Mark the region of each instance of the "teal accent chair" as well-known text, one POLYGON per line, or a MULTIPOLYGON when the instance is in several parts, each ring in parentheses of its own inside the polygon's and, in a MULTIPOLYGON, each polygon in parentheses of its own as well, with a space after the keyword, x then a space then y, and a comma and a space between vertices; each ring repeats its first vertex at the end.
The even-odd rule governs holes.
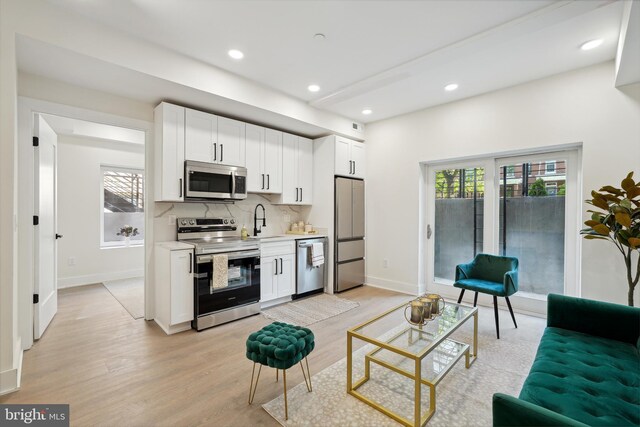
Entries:
POLYGON ((454 287, 461 288, 461 292, 458 299, 458 305, 462 300, 465 290, 470 290, 475 292, 473 307, 477 305, 478 292, 493 295, 493 300, 497 338, 500 339, 498 307, 497 297, 505 297, 513 322, 517 329, 517 323, 508 297, 518 292, 518 259, 513 257, 492 255, 488 254, 478 254, 471 263, 457 265, 456 267, 454 287))
POLYGON ((547 302, 547 326, 541 339, 535 359, 518 398, 498 393, 493 395, 493 426, 640 426, 640 308, 559 295, 549 294, 547 302))
POLYGON ((278 381, 278 372, 282 369, 284 386, 285 420, 288 420, 288 409, 286 376, 287 370, 296 364, 300 364, 308 392, 312 392, 311 376, 307 357, 313 350, 315 346, 314 334, 310 329, 281 322, 275 322, 249 335, 246 341, 246 357, 253 362, 253 366, 248 403, 252 404, 255 396, 262 366, 276 367, 276 381, 278 381), (255 378, 256 364, 260 365, 255 378), (302 362, 303 358, 306 365, 306 373, 302 362))

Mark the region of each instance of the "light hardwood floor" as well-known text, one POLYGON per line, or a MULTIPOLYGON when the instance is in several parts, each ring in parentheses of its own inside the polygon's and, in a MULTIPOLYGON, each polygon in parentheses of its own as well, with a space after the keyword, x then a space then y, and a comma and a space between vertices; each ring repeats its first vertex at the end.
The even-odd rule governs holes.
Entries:
MULTIPOLYGON (((274 369, 263 369, 253 405, 249 406, 247 402, 252 363, 245 358, 245 342, 247 335, 271 322, 260 314, 198 333, 190 331, 167 337, 154 322, 133 319, 102 285, 83 286, 59 291, 59 311, 41 340, 24 354, 22 382, 19 392, 0 397, 0 403, 70 403, 71 425, 138 426, 274 426, 278 425, 260 406, 282 394, 282 381, 276 383, 274 369)), ((371 287, 360 287, 344 293, 339 296, 360 302, 360 307, 310 326, 316 336, 316 346, 308 361, 313 375, 346 356, 346 329, 411 298, 405 295, 371 287)), ((288 370, 287 382, 290 389, 304 380, 300 369, 288 370)))

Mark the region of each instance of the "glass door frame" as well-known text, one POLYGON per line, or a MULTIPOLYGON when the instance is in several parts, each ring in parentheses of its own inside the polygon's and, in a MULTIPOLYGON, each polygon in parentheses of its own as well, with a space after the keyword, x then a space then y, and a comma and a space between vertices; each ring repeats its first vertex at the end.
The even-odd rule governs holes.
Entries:
POLYGON ((424 233, 426 240, 426 266, 424 273, 424 280, 420 280, 420 292, 433 291, 451 299, 458 296, 457 289, 452 287, 452 281, 436 281, 435 274, 435 232, 435 218, 436 172, 445 169, 483 168, 485 173, 483 220, 483 239, 482 252, 491 251, 496 244, 494 233, 487 233, 492 224, 496 206, 492 203, 486 203, 486 200, 492 200, 495 196, 495 188, 487 183, 494 183, 494 158, 469 158, 471 159, 451 162, 432 162, 424 164, 424 173, 426 196, 423 204, 425 211, 426 224, 424 228, 424 233))
MULTIPOLYGON (((434 234, 436 181, 435 171, 445 169, 459 169, 477 167, 484 168, 485 180, 483 235, 483 253, 499 254, 499 190, 499 164, 510 162, 521 162, 524 158, 534 162, 539 159, 555 160, 559 155, 567 160, 565 212, 565 227, 564 294, 570 296, 581 296, 580 281, 581 261, 580 238, 582 203, 582 186, 581 143, 513 153, 497 153, 484 156, 421 163, 420 196, 420 217, 418 255, 420 260, 418 268, 418 293, 435 292, 452 301, 456 301, 460 292, 449 283, 439 283, 435 281, 435 239, 433 234, 429 237, 428 226, 434 234)), ((511 299, 512 304, 518 311, 538 315, 546 315, 546 301, 516 294, 511 299)), ((490 296, 480 295, 478 300, 481 305, 492 305, 490 296)), ((499 306, 504 302, 499 300, 499 306)))
MULTIPOLYGON (((564 248, 564 295, 573 296, 580 296, 580 278, 579 247, 581 223, 580 219, 581 211, 581 196, 582 189, 580 179, 580 150, 572 150, 552 151, 536 154, 526 154, 515 156, 495 158, 494 167, 493 186, 498 195, 493 201, 495 216, 492 226, 494 247, 490 248, 490 253, 501 254, 499 235, 500 229, 499 207, 500 201, 499 193, 500 183, 500 175, 499 171, 502 166, 526 163, 540 163, 561 158, 566 161, 565 203, 564 248)), ((546 298, 542 299, 546 304, 546 298)))

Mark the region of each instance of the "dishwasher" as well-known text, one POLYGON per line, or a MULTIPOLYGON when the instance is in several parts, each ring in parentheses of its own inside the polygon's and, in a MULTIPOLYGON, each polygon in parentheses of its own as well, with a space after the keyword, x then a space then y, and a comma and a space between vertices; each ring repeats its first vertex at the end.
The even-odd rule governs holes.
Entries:
POLYGON ((296 245, 296 291, 292 298, 295 299, 307 296, 312 294, 323 292, 327 283, 327 260, 328 240, 325 236, 316 238, 308 238, 297 240, 296 245), (315 243, 323 243, 323 252, 324 261, 320 266, 312 266, 312 245, 315 243))

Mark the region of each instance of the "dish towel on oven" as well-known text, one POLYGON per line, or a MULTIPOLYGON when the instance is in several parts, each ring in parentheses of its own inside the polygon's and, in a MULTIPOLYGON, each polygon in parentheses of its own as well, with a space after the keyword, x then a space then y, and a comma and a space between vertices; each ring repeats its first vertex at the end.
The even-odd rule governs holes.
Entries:
POLYGON ((213 268, 210 289, 211 294, 214 290, 224 288, 228 286, 228 259, 227 255, 222 254, 220 255, 213 255, 213 268))
POLYGON ((324 256, 324 246, 323 242, 312 243, 311 250, 311 263, 312 267, 318 267, 324 264, 325 261, 324 256))

